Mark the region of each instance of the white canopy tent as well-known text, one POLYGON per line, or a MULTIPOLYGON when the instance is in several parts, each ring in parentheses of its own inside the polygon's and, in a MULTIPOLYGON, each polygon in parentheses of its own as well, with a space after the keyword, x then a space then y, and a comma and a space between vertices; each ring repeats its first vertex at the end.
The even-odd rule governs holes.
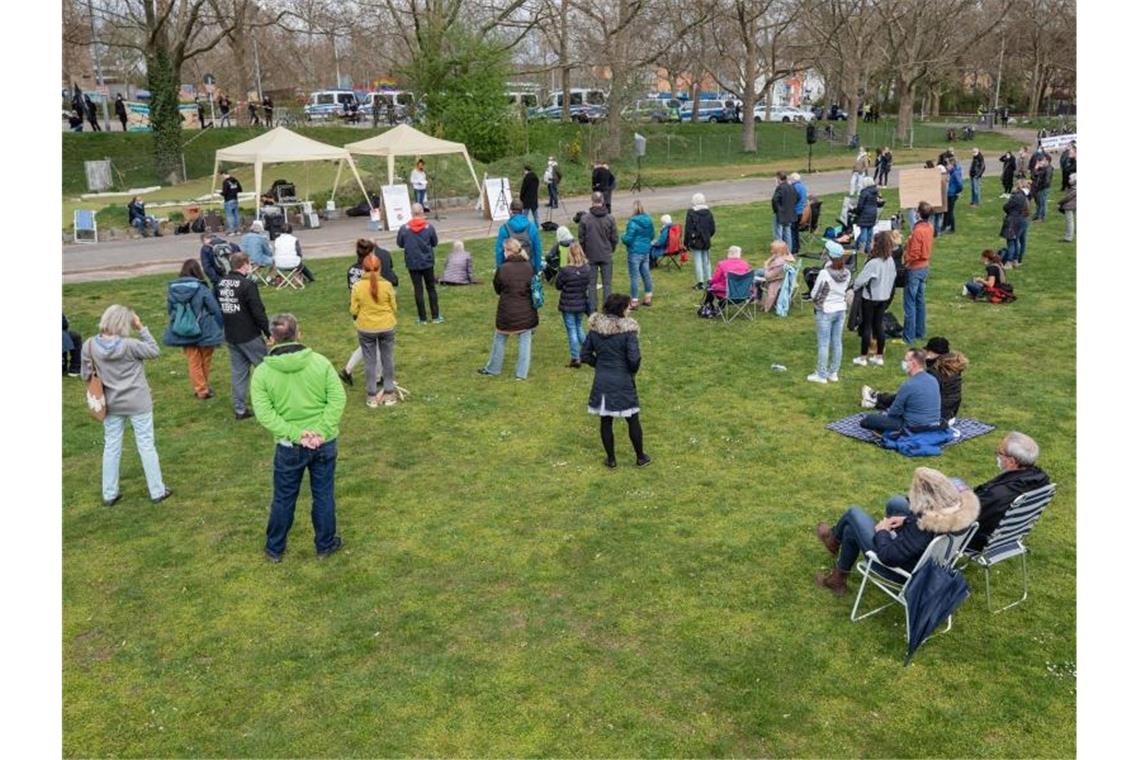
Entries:
POLYGON ((474 182, 477 196, 481 195, 482 190, 471 160, 464 144, 436 138, 421 132, 406 124, 401 124, 377 136, 368 139, 347 144, 345 148, 353 154, 364 155, 386 156, 388 169, 388 185, 395 184, 395 156, 416 156, 461 153, 466 160, 474 182))
POLYGON ((343 165, 346 161, 371 208, 371 201, 350 153, 345 148, 328 145, 298 134, 284 127, 277 127, 253 139, 216 151, 215 165, 211 187, 216 187, 220 163, 254 164, 255 191, 258 202, 258 214, 260 218, 260 200, 262 188, 262 172, 264 164, 315 161, 337 161, 338 165, 333 187, 334 198, 343 165))

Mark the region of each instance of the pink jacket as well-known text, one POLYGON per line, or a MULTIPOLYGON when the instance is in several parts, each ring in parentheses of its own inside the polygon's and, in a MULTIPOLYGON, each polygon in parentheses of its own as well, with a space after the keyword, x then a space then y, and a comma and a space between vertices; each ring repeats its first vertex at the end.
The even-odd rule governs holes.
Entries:
POLYGON ((751 265, 742 258, 726 258, 718 263, 709 285, 709 291, 719 298, 726 298, 727 288, 727 273, 744 274, 752 270, 751 265))

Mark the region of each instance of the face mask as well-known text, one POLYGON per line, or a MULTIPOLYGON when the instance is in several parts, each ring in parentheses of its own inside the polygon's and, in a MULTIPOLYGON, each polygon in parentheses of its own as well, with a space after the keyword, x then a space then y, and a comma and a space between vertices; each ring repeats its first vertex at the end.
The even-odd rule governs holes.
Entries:
POLYGON ((904 374, 909 374, 908 368, 908 364, 906 361, 902 361, 900 364, 901 369, 904 374))
POLYGON ((995 457, 996 461, 997 469, 1002 472, 1004 469, 1002 462, 1002 458, 1000 455, 995 457))

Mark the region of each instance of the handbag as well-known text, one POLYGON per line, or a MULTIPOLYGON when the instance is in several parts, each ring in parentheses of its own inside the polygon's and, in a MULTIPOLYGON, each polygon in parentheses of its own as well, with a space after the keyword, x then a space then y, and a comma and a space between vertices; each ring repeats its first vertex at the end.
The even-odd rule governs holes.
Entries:
POLYGON ((107 415, 106 402, 103 385, 99 376, 93 353, 93 349, 90 344, 92 339, 88 339, 87 351, 94 370, 91 376, 86 382, 86 402, 88 410, 94 419, 98 421, 103 421, 107 415))
POLYGON ((544 288, 541 275, 536 273, 532 278, 531 285, 531 290, 530 294, 532 307, 537 310, 543 307, 544 303, 544 288))

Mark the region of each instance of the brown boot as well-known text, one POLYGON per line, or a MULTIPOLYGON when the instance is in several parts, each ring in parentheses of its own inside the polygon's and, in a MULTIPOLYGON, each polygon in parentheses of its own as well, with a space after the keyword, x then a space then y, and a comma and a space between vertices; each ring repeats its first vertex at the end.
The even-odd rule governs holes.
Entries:
POLYGON ((835 567, 829 574, 820 573, 816 575, 816 581, 817 585, 831 589, 836 595, 843 595, 847 593, 847 579, 849 572, 841 571, 835 567))
POLYGON ((837 555, 840 547, 840 542, 832 533, 830 526, 826 523, 821 522, 817 524, 817 536, 827 549, 833 555, 837 555))

